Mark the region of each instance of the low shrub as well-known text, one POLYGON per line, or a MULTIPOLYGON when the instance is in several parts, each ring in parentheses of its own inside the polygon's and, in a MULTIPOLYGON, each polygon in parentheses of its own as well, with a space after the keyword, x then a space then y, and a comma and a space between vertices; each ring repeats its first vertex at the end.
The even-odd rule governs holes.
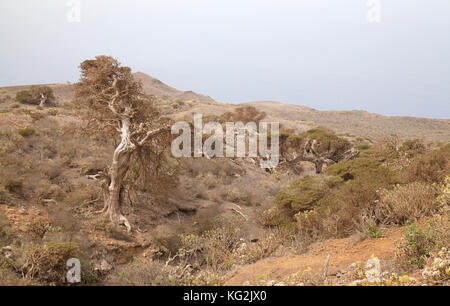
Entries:
POLYGON ((234 255, 239 244, 242 232, 243 220, 234 214, 228 213, 223 213, 216 216, 214 219, 215 226, 211 229, 206 231, 200 235, 190 234, 183 234, 179 236, 181 244, 178 250, 177 256, 184 262, 188 262, 195 267, 205 266, 207 270, 217 273, 227 271, 236 263, 234 255))
POLYGON ((427 227, 423 229, 417 224, 408 221, 408 225, 406 229, 403 230, 403 239, 401 243, 397 246, 397 252, 396 257, 404 264, 417 266, 419 268, 423 268, 425 263, 426 258, 430 257, 430 254, 434 247, 436 246, 433 237, 433 224, 429 223, 427 227))
POLYGON ((377 191, 382 188, 390 189, 393 184, 397 182, 396 173, 385 167, 381 166, 376 162, 356 159, 348 162, 344 162, 342 166, 337 165, 328 172, 337 174, 346 182, 339 184, 318 201, 313 209, 306 211, 297 213, 296 217, 300 234, 309 236, 313 239, 324 238, 338 238, 348 236, 356 231, 365 232, 367 224, 367 218, 372 216, 374 207, 380 197, 377 191))
POLYGON ((166 265, 160 262, 154 261, 147 261, 145 262, 137 259, 120 270, 118 283, 121 285, 142 286, 216 286, 221 285, 223 281, 220 275, 210 270, 203 270, 196 273, 191 266, 183 263, 180 263, 176 265, 166 265))
POLYGON ((36 102, 32 95, 30 91, 26 90, 22 90, 17 93, 15 99, 17 102, 27 104, 36 104, 36 102))
POLYGON ((399 151, 408 157, 413 157, 418 155, 423 154, 426 152, 426 146, 423 140, 419 139, 415 139, 413 140, 408 140, 406 141, 400 146, 399 151))
POLYGON ((39 280, 48 284, 52 283, 58 285, 65 283, 65 276, 66 263, 68 259, 79 257, 82 253, 78 244, 71 242, 50 242, 45 244, 33 245, 25 251, 25 259, 26 263, 25 266, 29 267, 26 271, 26 277, 39 280))
POLYGON ((239 107, 233 112, 227 112, 220 116, 219 120, 221 121, 219 122, 242 122, 245 124, 249 122, 254 122, 258 123, 263 119, 266 117, 266 113, 258 110, 255 107, 251 106, 246 106, 244 107, 239 107))
POLYGON ((281 190, 276 196, 274 200, 278 207, 291 210, 295 213, 307 210, 312 209, 322 197, 324 197, 334 183, 330 181, 325 180, 321 177, 305 176, 299 181, 281 190))
POLYGON ((260 217, 260 222, 265 226, 272 227, 276 227, 286 225, 291 223, 295 221, 292 210, 284 208, 281 208, 277 206, 275 206, 271 208, 264 211, 260 217))
POLYGON ((252 206, 252 196, 251 192, 247 189, 247 190, 236 187, 226 187, 220 194, 222 199, 226 201, 232 202, 239 205, 248 206, 252 206))
POLYGON ((165 257, 175 255, 178 251, 181 246, 181 240, 180 235, 184 233, 185 230, 182 227, 174 225, 163 224, 158 226, 155 230, 153 234, 152 239, 153 245, 158 249, 158 255, 165 257))
POLYGON ((35 134, 35 130, 33 128, 29 128, 29 127, 27 128, 19 129, 18 131, 19 135, 21 135, 23 137, 29 137, 35 134))
POLYGON ((379 220, 387 224, 396 224, 403 225, 408 219, 417 220, 421 217, 427 216, 437 211, 439 204, 436 198, 439 195, 440 191, 438 187, 425 183, 417 182, 402 186, 398 185, 392 190, 382 190, 380 194, 382 199, 377 204, 376 213, 379 220))
POLYGON ((378 178, 389 177, 394 177, 394 172, 386 167, 381 165, 383 164, 379 160, 371 158, 364 158, 360 157, 349 161, 340 162, 330 166, 326 169, 325 173, 329 175, 333 175, 341 177, 345 181, 347 181, 355 178, 359 176, 362 177, 373 176, 378 178))
POLYGON ((234 214, 225 213, 216 217, 217 227, 209 231, 205 232, 203 236, 204 240, 204 248, 203 255, 206 261, 206 266, 214 272, 225 271, 230 269, 234 263, 232 259, 232 255, 238 244, 242 225, 242 220, 237 218, 234 214))
POLYGON ((275 231, 255 242, 245 242, 238 246, 236 250, 233 254, 234 260, 239 264, 250 264, 267 257, 274 253, 282 244, 284 238, 282 232, 277 232, 275 231))
POLYGON ((430 183, 439 183, 444 181, 446 176, 450 173, 450 150, 445 147, 439 150, 434 150, 424 155, 421 155, 413 159, 412 163, 408 166, 403 169, 401 173, 402 179, 406 182, 413 182, 418 181, 430 183))
POLYGON ((381 229, 377 226, 374 220, 370 220, 366 225, 366 234, 370 236, 368 237, 375 238, 381 238, 383 234, 381 229))

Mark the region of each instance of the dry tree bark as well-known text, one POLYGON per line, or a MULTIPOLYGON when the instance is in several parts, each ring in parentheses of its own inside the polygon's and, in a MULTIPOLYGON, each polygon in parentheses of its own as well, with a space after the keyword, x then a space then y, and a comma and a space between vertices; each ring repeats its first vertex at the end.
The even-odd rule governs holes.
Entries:
POLYGON ((323 157, 321 154, 320 155, 316 149, 317 142, 314 138, 313 140, 309 139, 308 139, 304 147, 303 155, 301 156, 301 160, 311 162, 315 164, 316 172, 317 173, 321 173, 324 164, 328 165, 334 163, 334 161, 330 159, 323 157))
POLYGON ((48 96, 43 93, 41 93, 40 97, 40 101, 39 105, 42 109, 44 107, 47 101, 48 97, 48 96))

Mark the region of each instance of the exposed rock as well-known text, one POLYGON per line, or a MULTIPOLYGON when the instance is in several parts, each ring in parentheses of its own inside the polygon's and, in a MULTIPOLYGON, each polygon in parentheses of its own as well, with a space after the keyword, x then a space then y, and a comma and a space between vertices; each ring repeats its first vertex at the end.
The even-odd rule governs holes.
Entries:
POLYGON ((380 282, 381 280, 381 267, 380 260, 376 257, 372 256, 367 262, 365 268, 366 270, 365 275, 368 281, 372 283, 375 282, 380 282))
POLYGON ((102 259, 100 263, 97 263, 94 269, 94 270, 102 272, 106 272, 110 271, 113 267, 104 259, 102 259))

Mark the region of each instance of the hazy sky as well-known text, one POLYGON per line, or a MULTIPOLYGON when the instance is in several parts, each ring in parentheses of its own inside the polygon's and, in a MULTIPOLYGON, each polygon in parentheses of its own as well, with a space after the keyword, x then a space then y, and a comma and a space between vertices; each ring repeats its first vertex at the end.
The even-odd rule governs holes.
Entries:
POLYGON ((346 110, 361 109, 382 114, 450 118, 450 0, 381 0, 381 19, 379 23, 370 23, 367 18, 367 0, 113 0, 81 0, 81 22, 68 22, 67 15, 69 8, 66 0, 0 0, 0 86, 24 84, 76 81, 79 75, 78 66, 81 61, 101 54, 112 55, 134 70, 147 73, 174 87, 206 94, 221 102, 240 102, 262 100, 272 100, 304 105, 319 109, 346 110))

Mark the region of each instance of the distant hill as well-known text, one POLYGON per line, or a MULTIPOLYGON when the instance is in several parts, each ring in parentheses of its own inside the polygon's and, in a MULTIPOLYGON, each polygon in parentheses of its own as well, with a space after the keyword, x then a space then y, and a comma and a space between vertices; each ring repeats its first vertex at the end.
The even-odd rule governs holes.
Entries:
MULTIPOLYGON (((236 105, 216 102, 210 97, 190 91, 182 91, 172 87, 142 72, 138 72, 133 74, 136 79, 141 81, 146 93, 152 94, 161 99, 174 101, 178 100, 190 102, 173 114, 174 119, 181 119, 192 116, 192 113, 201 113, 205 115, 220 115, 227 111, 231 111, 240 106, 253 106, 267 113, 266 121, 276 121, 286 127, 302 131, 309 129, 315 126, 321 126, 329 128, 340 134, 350 136, 368 136, 374 139, 387 135, 396 134, 402 139, 422 138, 428 141, 439 141, 443 143, 450 142, 450 119, 435 119, 395 116, 385 116, 360 110, 346 111, 321 111, 305 106, 288 104, 272 101, 265 101, 249 102, 236 105)), ((7 108, 14 102, 14 96, 18 91, 30 88, 31 84, 21 86, 13 86, 0 88, 0 110, 7 108), (8 95, 10 96, 9 102, 1 102, 8 95)), ((64 99, 71 99, 73 95, 73 84, 68 83, 64 84, 46 84, 52 87, 56 95, 64 99)))
POLYGON ((48 86, 52 88, 56 96, 58 96, 62 97, 66 99, 71 99, 73 96, 73 86, 70 82, 65 84, 42 84, 24 85, 1 87, 0 86, 0 91, 1 91, 10 95, 13 96, 18 92, 24 90, 29 90, 33 85, 40 86, 48 86))
POLYGON ((385 135, 396 134, 403 139, 409 139, 420 138, 437 141, 446 142, 450 141, 450 119, 434 119, 400 116, 385 116, 364 111, 359 110, 347 111, 321 111, 308 107, 297 105, 286 104, 278 102, 266 101, 241 103, 241 105, 253 106, 265 112, 274 118, 278 118, 299 123, 307 123, 329 128, 341 134, 351 134, 357 136, 368 136, 374 138, 381 137, 385 135))
POLYGON ((142 82, 144 89, 146 93, 154 95, 157 97, 165 99, 175 100, 179 99, 184 101, 191 100, 196 100, 202 102, 215 102, 211 97, 196 93, 192 91, 181 91, 167 85, 159 80, 141 72, 137 72, 133 74, 136 79, 142 82))
MULTIPOLYGON (((165 84, 159 80, 141 72, 137 72, 133 74, 136 79, 142 82, 144 90, 147 94, 153 95, 159 98, 170 100, 175 100, 179 99, 185 101, 214 102, 214 101, 211 97, 196 93, 192 91, 182 91, 165 84)), ((70 82, 65 84, 41 84, 52 87, 56 95, 70 100, 73 96, 73 86, 70 82)), ((21 85, 19 86, 0 87, 0 90, 6 91, 10 94, 14 94, 19 91, 28 89, 33 85, 21 85)))

